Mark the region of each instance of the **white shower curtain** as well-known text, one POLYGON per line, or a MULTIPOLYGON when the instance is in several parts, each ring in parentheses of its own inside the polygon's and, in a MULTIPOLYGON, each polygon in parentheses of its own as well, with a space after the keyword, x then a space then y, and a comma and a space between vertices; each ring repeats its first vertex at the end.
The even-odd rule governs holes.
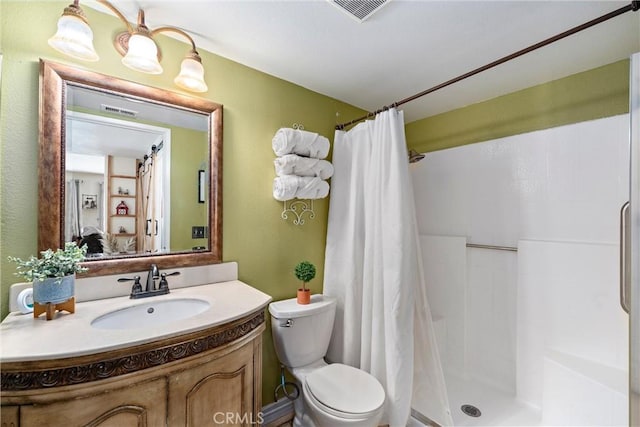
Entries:
POLYGON ((421 270, 412 186, 409 174, 402 112, 392 109, 378 115, 375 120, 361 123, 348 132, 336 131, 334 143, 333 160, 335 171, 332 181, 324 276, 324 294, 337 297, 338 305, 332 339, 327 357, 329 361, 345 363, 369 371, 382 383, 387 396, 383 424, 388 423, 392 427, 404 427, 410 415, 413 396, 421 400, 412 404, 430 412, 423 414, 442 425, 452 425, 444 381, 435 343, 421 270), (414 379, 414 358, 416 375, 414 379))
POLYGON ((80 179, 72 179, 66 182, 66 203, 65 210, 66 208, 65 223, 65 242, 73 241, 72 239, 80 237, 83 224, 82 223, 82 214, 80 194, 80 179))

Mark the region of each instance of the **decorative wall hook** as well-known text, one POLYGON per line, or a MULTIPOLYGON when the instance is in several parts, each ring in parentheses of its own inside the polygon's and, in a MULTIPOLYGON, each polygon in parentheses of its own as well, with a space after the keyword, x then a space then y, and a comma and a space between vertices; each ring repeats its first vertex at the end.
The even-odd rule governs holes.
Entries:
POLYGON ((284 220, 288 220, 288 213, 291 213, 295 215, 293 222, 294 225, 304 225, 305 222, 303 218, 302 218, 305 213, 309 213, 309 219, 313 219, 315 217, 315 213, 313 209, 313 200, 306 200, 295 199, 283 202, 283 211, 281 216, 284 220))
POLYGON ((298 130, 303 130, 305 129, 303 124, 293 123, 292 128, 298 130))

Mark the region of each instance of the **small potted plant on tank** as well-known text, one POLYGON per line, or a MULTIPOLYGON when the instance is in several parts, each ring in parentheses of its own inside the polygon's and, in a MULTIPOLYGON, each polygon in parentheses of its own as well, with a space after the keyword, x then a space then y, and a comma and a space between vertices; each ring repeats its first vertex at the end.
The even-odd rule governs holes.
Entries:
POLYGON ((297 300, 298 304, 310 304, 310 290, 306 288, 307 283, 315 277, 316 273, 316 268, 311 262, 307 261, 303 261, 296 265, 294 272, 296 277, 303 282, 302 288, 299 288, 297 292, 297 300))

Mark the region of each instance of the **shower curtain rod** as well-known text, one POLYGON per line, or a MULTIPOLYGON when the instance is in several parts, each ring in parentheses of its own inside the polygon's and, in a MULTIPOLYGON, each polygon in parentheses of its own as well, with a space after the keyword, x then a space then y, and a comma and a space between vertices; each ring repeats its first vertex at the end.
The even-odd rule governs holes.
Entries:
POLYGON ((640 0, 634 0, 630 4, 575 27, 523 49, 478 68, 409 97, 396 102, 370 113, 365 116, 352 120, 348 122, 336 125, 335 130, 343 130, 345 127, 375 116, 382 112, 409 102, 426 95, 475 75, 545 46, 553 43, 574 34, 630 11, 638 11, 640 8, 640 0))

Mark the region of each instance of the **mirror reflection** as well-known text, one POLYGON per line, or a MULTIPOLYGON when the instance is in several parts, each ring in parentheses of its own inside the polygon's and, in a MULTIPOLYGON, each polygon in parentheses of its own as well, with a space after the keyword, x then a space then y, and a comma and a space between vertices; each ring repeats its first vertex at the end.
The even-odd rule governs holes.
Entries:
POLYGON ((64 185, 65 189, 64 240, 88 245, 88 258, 99 259, 137 255, 148 255, 210 249, 208 234, 209 202, 205 188, 210 168, 208 115, 70 84, 67 88, 66 104, 64 185))

